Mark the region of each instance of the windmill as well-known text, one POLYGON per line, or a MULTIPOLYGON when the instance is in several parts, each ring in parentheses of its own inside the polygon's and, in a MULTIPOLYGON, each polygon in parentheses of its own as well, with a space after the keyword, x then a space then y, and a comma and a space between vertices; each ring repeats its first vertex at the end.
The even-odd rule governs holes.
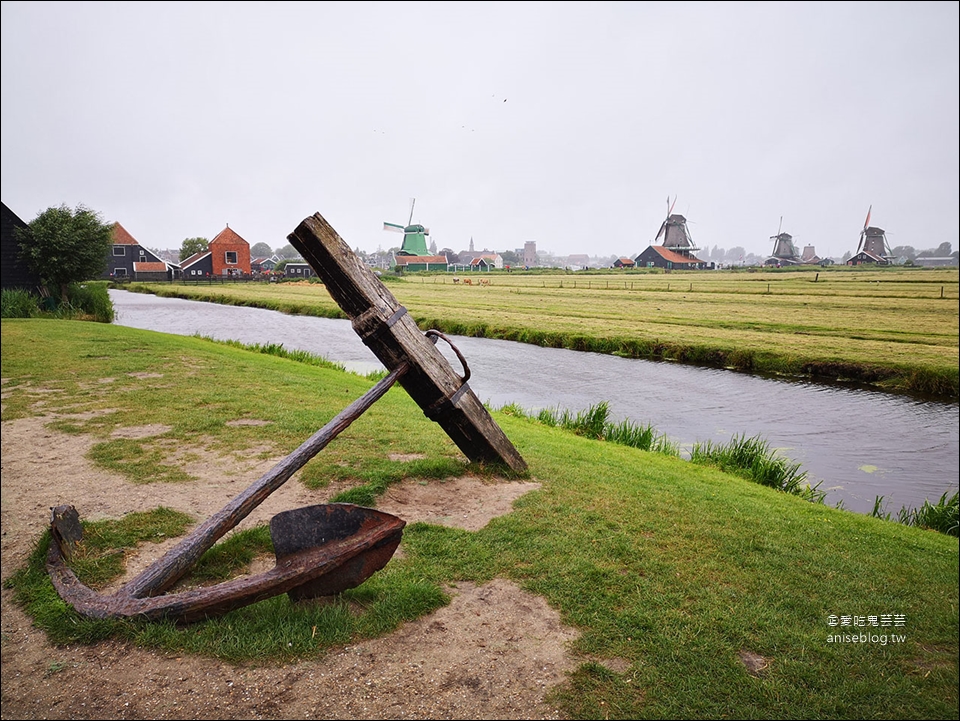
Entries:
POLYGON ((884 261, 892 255, 886 239, 885 231, 881 228, 869 225, 872 209, 872 204, 868 211, 860 237, 857 250, 857 255, 862 251, 884 261))
POLYGON ((667 196, 667 215, 661 225, 655 238, 655 243, 663 236, 662 246, 682 255, 688 256, 698 249, 693 241, 688 229, 686 218, 679 214, 672 214, 676 201, 676 195, 672 203, 667 196))
POLYGON ((405 226, 384 221, 383 230, 393 232, 400 232, 404 234, 402 244, 398 255, 425 256, 430 255, 427 247, 426 238, 430 230, 419 224, 412 224, 415 201, 415 198, 411 198, 408 222, 405 226))
POLYGON ((774 241, 774 247, 772 255, 768 262, 776 262, 779 264, 795 264, 800 262, 800 254, 797 252, 790 234, 782 232, 782 215, 781 217, 777 235, 771 237, 770 239, 774 241))

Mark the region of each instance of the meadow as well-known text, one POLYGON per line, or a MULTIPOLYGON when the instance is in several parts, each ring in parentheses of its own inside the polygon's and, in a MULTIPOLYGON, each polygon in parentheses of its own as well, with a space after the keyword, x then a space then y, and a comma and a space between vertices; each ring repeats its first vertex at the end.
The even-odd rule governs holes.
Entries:
MULTIPOLYGON (((513 510, 474 532, 420 522, 406 526, 400 551, 383 571, 327 607, 292 603, 285 595, 188 626, 81 619, 56 596, 42 565, 47 534, 38 535, 35 553, 5 584, 38 625, 56 644, 88 644, 111 638, 185 660, 197 655, 242 664, 322 663, 328 650, 382 636, 449 603, 446 585, 506 578, 547 601, 579 635, 571 647, 577 666, 549 698, 569 718, 956 718, 958 711, 958 542, 953 536, 824 506, 704 464, 589 437, 503 409, 491 412, 530 466, 521 478, 470 464, 400 388, 393 389, 290 481, 319 492, 333 483, 346 489, 337 499, 375 504, 389 488, 405 478, 429 485, 464 475, 541 482, 541 487, 514 502, 513 510), (871 630, 885 642, 852 642, 854 619, 897 618, 897 627, 871 630), (747 652, 765 663, 749 669, 742 660, 747 652), (613 671, 603 659, 619 659, 625 666, 613 671)), ((41 415, 49 431, 91 438, 90 463, 129 480, 131 490, 147 484, 197 484, 185 460, 203 449, 205 462, 243 453, 271 456, 288 453, 374 382, 335 367, 193 337, 174 336, 99 323, 43 319, 2 320, 3 424, 41 415), (165 430, 147 438, 121 433, 147 421, 165 430)), ((88 583, 105 583, 117 574, 118 549, 159 535, 176 536, 194 522, 187 509, 136 508, 122 518, 88 523, 91 538, 103 538, 102 561, 77 570, 88 583)), ((392 285, 403 303, 472 293, 474 307, 503 307, 510 295, 575 299, 553 288, 506 284, 464 289, 410 278, 392 285)), ((234 575, 248 567, 251 554, 271 551, 265 529, 258 529, 210 553, 234 575)), ((270 300, 323 307, 322 286, 228 286, 216 292, 277 293, 270 300)), ((665 287, 634 292, 636 303, 694 291, 666 290, 677 278, 653 278, 665 287)), ((936 305, 918 292, 906 301, 936 305)), ((589 298, 612 291, 588 288, 589 298)), ((717 288, 718 297, 739 294, 717 288)))
MULTIPOLYGON (((522 271, 463 274, 433 273, 396 277, 385 273, 384 282, 422 328, 435 328, 449 334, 505 339, 540 345, 702 365, 758 373, 863 382, 879 388, 952 398, 960 396, 960 292, 957 269, 881 268, 840 268, 701 271, 697 272, 589 271, 575 273, 522 271), (483 277, 489 284, 463 283, 483 277)), ((128 290, 213 302, 268 308, 288 313, 345 317, 318 281, 269 283, 130 283, 128 290)))

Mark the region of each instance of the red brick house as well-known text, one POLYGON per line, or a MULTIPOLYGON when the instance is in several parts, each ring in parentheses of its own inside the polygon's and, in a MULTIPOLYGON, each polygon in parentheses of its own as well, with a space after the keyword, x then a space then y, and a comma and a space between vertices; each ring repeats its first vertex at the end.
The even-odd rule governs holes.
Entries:
POLYGON ((208 243, 208 249, 211 255, 212 269, 210 273, 214 276, 251 275, 250 245, 228 226, 208 243))

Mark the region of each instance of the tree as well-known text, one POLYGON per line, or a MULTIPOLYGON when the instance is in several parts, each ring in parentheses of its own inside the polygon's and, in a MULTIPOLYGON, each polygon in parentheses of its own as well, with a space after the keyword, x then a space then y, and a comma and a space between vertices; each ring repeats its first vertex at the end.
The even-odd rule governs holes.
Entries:
POLYGON ((261 258, 270 257, 273 253, 271 248, 266 242, 258 242, 250 248, 251 258, 261 258))
POLYGON ((895 258, 903 257, 910 261, 914 260, 917 256, 917 251, 912 246, 900 245, 902 246, 897 246, 891 249, 891 253, 895 258))
POLYGON ((64 204, 56 208, 52 207, 42 212, 24 228, 17 228, 21 259, 39 279, 48 293, 53 289, 59 290, 61 298, 65 303, 68 299, 68 288, 70 284, 98 278, 105 273, 112 244, 112 225, 103 223, 99 214, 81 205, 72 210, 64 204))
POLYGON ((183 241, 179 253, 179 259, 182 261, 197 253, 204 252, 208 249, 208 239, 200 237, 188 238, 183 241))
POLYGON ((284 246, 276 251, 276 253, 280 258, 291 259, 299 258, 300 256, 299 252, 289 243, 284 246))

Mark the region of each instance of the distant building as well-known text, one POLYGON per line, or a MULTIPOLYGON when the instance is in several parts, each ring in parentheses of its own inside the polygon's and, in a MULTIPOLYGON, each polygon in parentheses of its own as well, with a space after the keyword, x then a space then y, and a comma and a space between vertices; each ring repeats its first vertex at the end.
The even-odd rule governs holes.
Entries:
POLYGON ((590 261, 589 255, 585 254, 572 254, 567 257, 567 265, 572 268, 579 269, 585 269, 589 267, 590 261))
POLYGON ((311 266, 305 262, 287 262, 283 268, 283 273, 286 278, 301 279, 307 279, 316 275, 311 266))
POLYGON ((632 268, 636 267, 636 262, 632 259, 624 257, 621 257, 613 262, 613 267, 618 268, 632 268))
POLYGON ((522 254, 522 262, 525 267, 533 267, 537 265, 537 250, 535 241, 525 241, 522 254))
POLYGON ((448 270, 449 263, 446 255, 405 255, 397 254, 395 257, 395 266, 397 270, 414 272, 415 271, 435 271, 440 270, 444 271, 448 270))
POLYGON ((952 256, 935 257, 931 256, 919 256, 914 259, 914 264, 919 266, 928 267, 939 267, 958 266, 958 256, 952 256))

